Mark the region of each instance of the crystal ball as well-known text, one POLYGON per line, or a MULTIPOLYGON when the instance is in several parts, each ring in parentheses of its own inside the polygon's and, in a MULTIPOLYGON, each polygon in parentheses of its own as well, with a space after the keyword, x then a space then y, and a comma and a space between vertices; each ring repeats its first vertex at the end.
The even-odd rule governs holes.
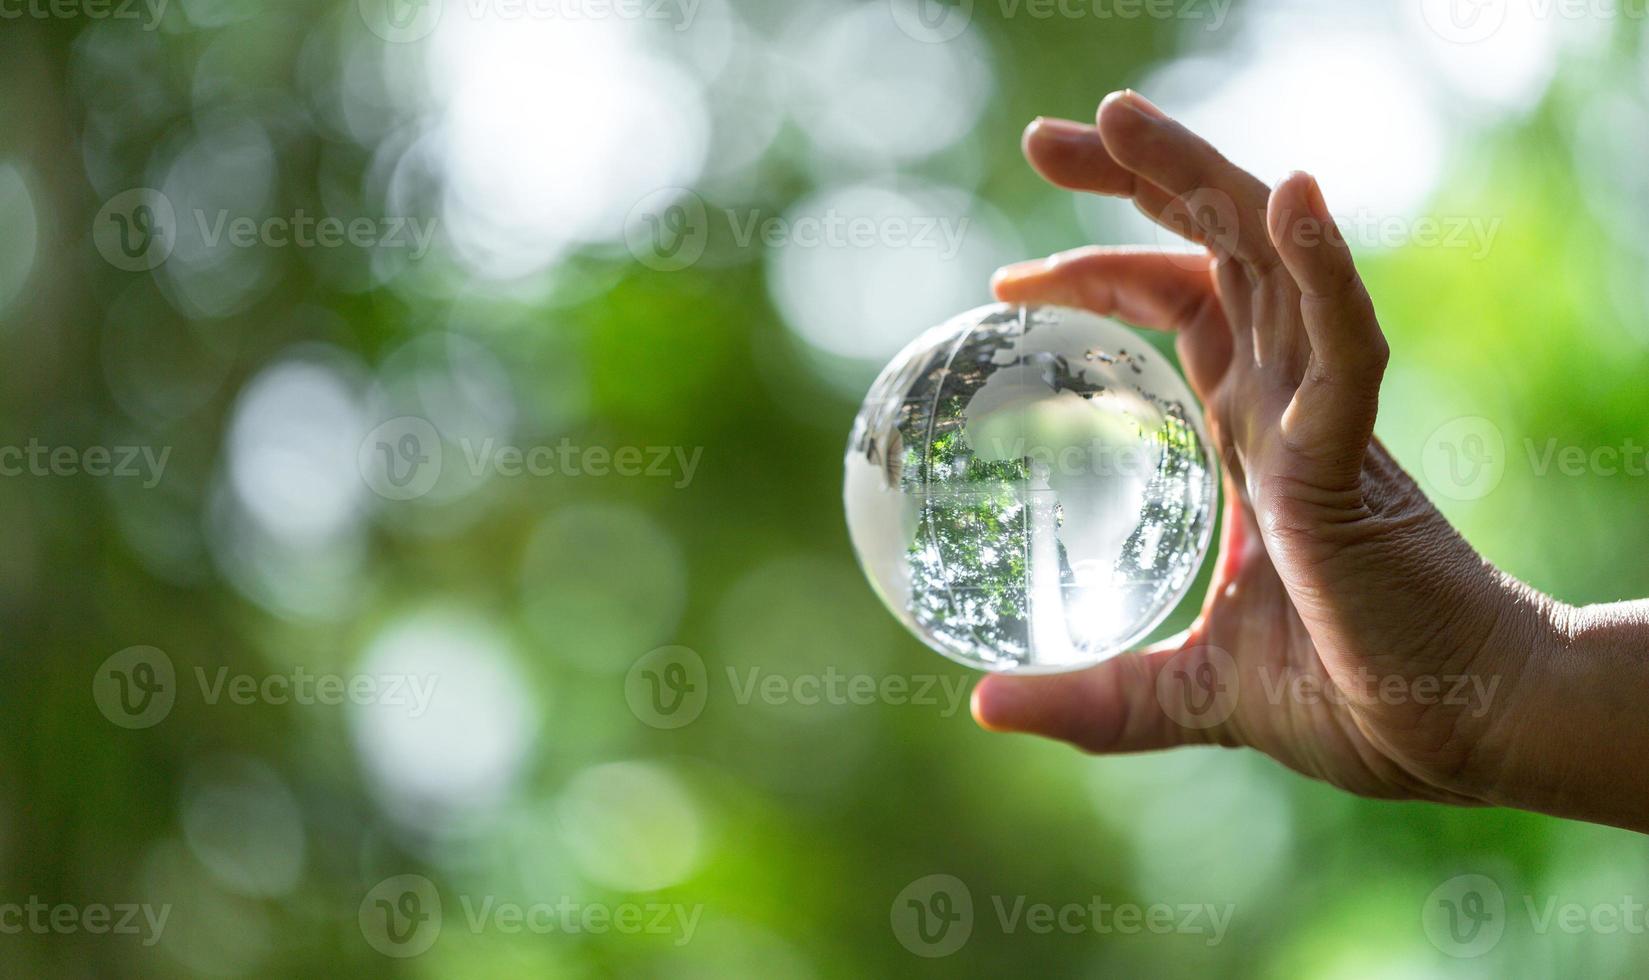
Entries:
POLYGON ((1171 364, 1128 326, 1084 311, 1058 307, 992 305, 965 312, 915 339, 879 374, 855 420, 845 458, 844 502, 850 538, 871 585, 898 619, 935 651, 971 667, 997 672, 1046 673, 1092 666, 1145 639, 1185 596, 1208 550, 1217 498, 1217 466, 1197 403, 1171 364))

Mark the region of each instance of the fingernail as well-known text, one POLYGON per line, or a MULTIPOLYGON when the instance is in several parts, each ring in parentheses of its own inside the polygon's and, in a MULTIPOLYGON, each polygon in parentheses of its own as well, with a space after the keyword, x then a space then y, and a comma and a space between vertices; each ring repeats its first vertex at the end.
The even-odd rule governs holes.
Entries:
POLYGON ((1037 117, 1028 128, 1028 133, 1034 133, 1042 137, 1063 141, 1086 141, 1094 138, 1095 132, 1094 127, 1065 119, 1049 117, 1037 117))
POLYGON ((1332 220, 1329 212, 1320 186, 1314 176, 1309 176, 1306 192, 1307 204, 1315 218, 1320 221, 1326 223, 1332 220))
POLYGON ((1028 260, 1004 266, 997 269, 991 277, 991 284, 993 289, 1003 283, 1034 272, 1045 266, 1047 260, 1028 260))
POLYGON ((1146 115, 1156 119, 1166 119, 1167 115, 1151 101, 1136 91, 1128 89, 1123 92, 1122 97, 1130 107, 1146 115))
POLYGON ((1024 260, 1001 267, 998 273, 1016 276, 1044 272, 1057 267, 1073 255, 1092 251, 1092 246, 1085 246, 1052 253, 1039 258, 1024 260))
POLYGON ((1002 731, 1017 728, 1021 718, 1026 712, 1026 699, 1022 696, 1021 685, 999 678, 986 678, 974 688, 970 700, 971 712, 979 725, 987 730, 1002 731))

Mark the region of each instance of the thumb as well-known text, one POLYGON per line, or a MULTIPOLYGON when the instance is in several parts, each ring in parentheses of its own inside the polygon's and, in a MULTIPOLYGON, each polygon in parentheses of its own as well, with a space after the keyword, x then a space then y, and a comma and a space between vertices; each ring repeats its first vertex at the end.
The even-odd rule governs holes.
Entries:
POLYGON ((1205 645, 1186 645, 1187 633, 1150 649, 1121 655, 1091 668, 1067 674, 1037 676, 989 675, 973 689, 972 708, 976 722, 989 731, 1033 734, 1060 740, 1095 754, 1139 752, 1214 742, 1235 706, 1235 666, 1228 653, 1205 645))

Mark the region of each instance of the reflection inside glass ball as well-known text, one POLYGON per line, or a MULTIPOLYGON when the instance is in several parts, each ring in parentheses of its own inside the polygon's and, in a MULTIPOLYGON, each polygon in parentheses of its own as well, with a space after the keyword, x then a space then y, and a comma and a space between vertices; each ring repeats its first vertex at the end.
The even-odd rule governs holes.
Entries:
POLYGON ((846 456, 844 499, 851 540, 871 584, 896 616, 933 649, 964 664, 991 671, 1033 673, 1067 670, 1098 663, 1142 640, 1185 596, 1208 548, 1216 499, 1216 467, 1197 404, 1172 366, 1139 336, 1117 322, 1074 309, 993 305, 967 312, 925 333, 899 354, 874 383, 855 421, 846 456))

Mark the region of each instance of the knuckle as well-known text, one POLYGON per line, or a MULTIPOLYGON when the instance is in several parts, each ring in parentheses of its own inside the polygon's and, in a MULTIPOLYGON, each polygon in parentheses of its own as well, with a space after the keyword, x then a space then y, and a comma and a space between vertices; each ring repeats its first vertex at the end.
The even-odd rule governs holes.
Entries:
POLYGON ((1371 364, 1383 373, 1389 363, 1391 353, 1389 344, 1382 333, 1376 332, 1370 346, 1370 358, 1371 364))

